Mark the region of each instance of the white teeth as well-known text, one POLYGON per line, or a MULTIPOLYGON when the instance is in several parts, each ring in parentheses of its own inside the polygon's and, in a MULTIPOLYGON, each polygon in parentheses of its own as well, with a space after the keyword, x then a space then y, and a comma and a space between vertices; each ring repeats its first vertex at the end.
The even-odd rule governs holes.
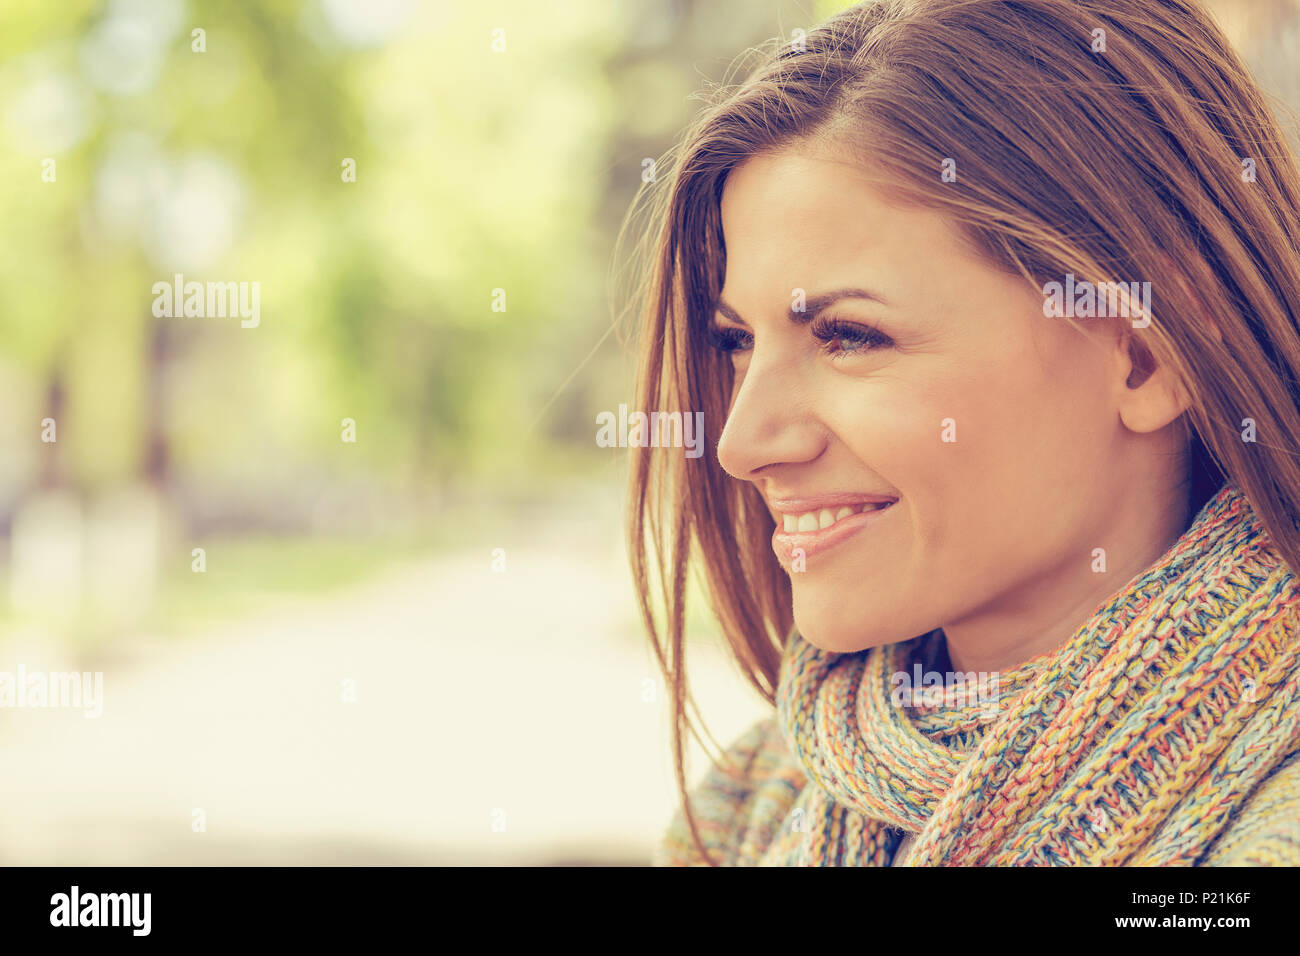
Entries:
POLYGON ((827 509, 796 515, 782 514, 782 529, 784 533, 808 532, 823 530, 844 519, 858 513, 883 509, 889 502, 880 502, 878 503, 868 503, 861 506, 844 506, 834 511, 827 509))

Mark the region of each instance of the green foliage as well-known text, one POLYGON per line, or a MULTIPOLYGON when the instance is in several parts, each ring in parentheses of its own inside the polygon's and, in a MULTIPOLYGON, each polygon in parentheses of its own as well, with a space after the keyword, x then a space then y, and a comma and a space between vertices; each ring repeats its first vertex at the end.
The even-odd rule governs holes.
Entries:
POLYGON ((388 34, 349 29, 345 2, 153 2, 6 4, 0 12, 0 178, 0 214, 7 225, 0 254, 0 369, 15 373, 33 408, 47 409, 56 383, 66 394, 60 449, 68 479, 87 487, 144 475, 149 447, 166 445, 171 478, 234 486, 271 498, 292 494, 296 474, 365 475, 377 482, 515 481, 534 464, 546 471, 599 467, 593 415, 631 397, 626 358, 607 331, 612 318, 607 282, 615 230, 639 183, 642 158, 663 154, 692 114, 686 95, 745 46, 807 18, 791 4, 737 4, 726 38, 715 35, 715 9, 689 3, 414 4, 388 34), (156 318, 153 285, 180 272, 187 280, 259 283, 262 318, 257 328, 241 328, 237 318, 156 318), (355 448, 338 439, 344 418, 358 422, 355 448), (56 163, 56 181, 41 179, 46 159, 56 163), (506 312, 491 308, 498 289, 505 292, 506 312), (355 162, 355 182, 344 181, 344 161, 355 162), (194 29, 204 30, 202 53, 194 50, 194 29))

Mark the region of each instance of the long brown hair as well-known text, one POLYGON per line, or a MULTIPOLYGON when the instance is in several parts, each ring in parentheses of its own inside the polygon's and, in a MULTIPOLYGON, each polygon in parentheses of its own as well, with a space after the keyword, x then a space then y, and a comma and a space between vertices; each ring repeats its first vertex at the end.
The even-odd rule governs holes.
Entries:
POLYGON ((753 51, 763 58, 743 82, 719 89, 677 147, 658 166, 671 168, 634 203, 618 245, 639 230, 643 271, 633 302, 641 311, 637 408, 702 413, 712 441, 708 453, 694 460, 668 448, 644 449, 631 462, 629 544, 642 615, 672 697, 673 754, 680 796, 696 847, 711 865, 689 803, 682 749, 687 729, 695 733, 684 659, 685 604, 693 563, 698 559, 711 607, 743 675, 773 705, 782 650, 792 626, 790 582, 767 545, 773 522, 753 486, 724 474, 713 447, 728 410, 733 370, 704 338, 726 268, 718 202, 728 172, 753 155, 807 140, 834 145, 862 162, 863 172, 902 201, 942 211, 995 264, 1041 287, 1069 273, 1101 283, 1156 278, 1152 325, 1135 334, 1135 363, 1168 363, 1193 401, 1183 420, 1191 452, 1191 503, 1198 508, 1228 477, 1245 493, 1289 567, 1300 568, 1300 468, 1294 450, 1300 447, 1300 183, 1295 156, 1268 104, 1218 27, 1196 0, 870 0, 838 14, 795 43, 774 41, 753 51), (956 181, 944 181, 945 161, 955 161, 956 181), (1242 440, 1247 418, 1254 421, 1255 441, 1242 440))

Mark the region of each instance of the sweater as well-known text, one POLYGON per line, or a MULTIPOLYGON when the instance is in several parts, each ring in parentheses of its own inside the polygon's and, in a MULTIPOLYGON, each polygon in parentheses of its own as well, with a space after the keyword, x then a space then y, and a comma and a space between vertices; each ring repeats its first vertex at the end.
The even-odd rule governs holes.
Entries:
MULTIPOLYGON (((934 674, 942 631, 848 655, 821 651, 791 632, 781 658, 775 713, 759 721, 733 742, 690 795, 702 839, 716 862, 728 866, 1300 865, 1300 582, 1280 558, 1243 494, 1229 482, 1203 507, 1169 551, 1094 611, 1063 646, 997 675, 934 674), (894 855, 909 834, 913 842, 897 860, 894 855)), ((653 865, 704 865, 679 808, 654 854, 653 865)))

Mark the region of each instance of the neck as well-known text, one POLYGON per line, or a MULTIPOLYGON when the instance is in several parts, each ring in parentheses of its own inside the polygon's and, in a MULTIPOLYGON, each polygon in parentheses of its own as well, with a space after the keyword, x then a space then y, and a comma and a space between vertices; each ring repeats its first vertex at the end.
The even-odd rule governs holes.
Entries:
POLYGON ((1189 526, 1189 505, 1181 496, 1163 495, 1167 507, 1150 509, 1149 504, 1162 498, 1136 494, 1128 496, 1129 507, 1116 512, 1105 528, 1091 540, 1110 544, 1105 549, 1105 571, 1096 570, 1091 545, 1074 549, 1055 566, 1042 571, 963 618, 943 626, 949 658, 955 672, 1004 672, 1064 645, 1103 603, 1156 562, 1189 526), (1133 504, 1148 504, 1145 513, 1133 504))

